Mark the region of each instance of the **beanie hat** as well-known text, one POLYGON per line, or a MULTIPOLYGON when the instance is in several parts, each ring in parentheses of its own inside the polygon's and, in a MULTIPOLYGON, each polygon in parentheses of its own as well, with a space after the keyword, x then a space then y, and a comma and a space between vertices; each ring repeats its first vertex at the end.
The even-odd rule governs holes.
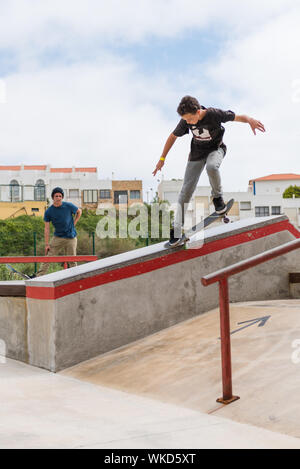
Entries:
POLYGON ((62 188, 58 187, 57 187, 53 189, 51 194, 52 200, 54 197, 55 193, 61 193, 63 198, 64 196, 64 192, 62 188))

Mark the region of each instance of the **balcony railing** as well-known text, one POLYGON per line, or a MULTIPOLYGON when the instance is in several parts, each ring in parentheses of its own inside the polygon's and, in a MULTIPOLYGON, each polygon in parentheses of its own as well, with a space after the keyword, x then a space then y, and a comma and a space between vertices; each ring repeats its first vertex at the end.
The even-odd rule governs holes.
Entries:
POLYGON ((10 184, 6 185, 4 184, 0 184, 0 202, 13 202, 36 201, 46 201, 46 185, 26 185, 10 184))

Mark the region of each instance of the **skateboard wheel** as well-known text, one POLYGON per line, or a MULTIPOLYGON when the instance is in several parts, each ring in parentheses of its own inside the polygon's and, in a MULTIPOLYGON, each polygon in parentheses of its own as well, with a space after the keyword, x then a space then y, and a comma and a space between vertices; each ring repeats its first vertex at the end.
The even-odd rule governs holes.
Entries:
POLYGON ((225 222, 223 223, 227 223, 226 224, 230 222, 230 219, 229 218, 225 216, 223 220, 225 222))

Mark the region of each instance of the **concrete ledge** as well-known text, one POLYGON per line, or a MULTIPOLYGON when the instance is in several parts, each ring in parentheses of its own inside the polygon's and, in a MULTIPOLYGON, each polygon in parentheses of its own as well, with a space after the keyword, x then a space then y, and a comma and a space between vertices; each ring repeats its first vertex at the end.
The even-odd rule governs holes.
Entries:
MULTIPOLYGON (((285 217, 270 217, 266 219, 246 221, 233 223, 229 226, 216 226, 207 232, 203 246, 198 249, 165 250, 162 243, 71 269, 67 272, 51 274, 41 279, 26 281, 28 317, 28 345, 29 363, 53 371, 57 371, 129 343, 212 309, 218 306, 218 286, 206 288, 201 285, 202 276, 287 242, 300 235, 285 217)), ((245 301, 282 298, 289 297, 288 273, 297 270, 300 262, 300 252, 296 251, 233 277, 230 283, 231 301, 245 301)))
MULTIPOLYGON (((247 242, 257 238, 257 232, 261 231, 261 236, 265 236, 277 230, 280 231, 280 225, 292 232, 294 229, 294 236, 296 237, 297 230, 290 224, 287 216, 274 216, 270 217, 256 218, 237 221, 229 225, 221 224, 215 224, 200 233, 201 243, 199 248, 199 234, 192 237, 188 247, 193 249, 194 253, 188 252, 184 247, 172 248, 165 248, 165 242, 160 243, 106 258, 75 267, 50 274, 27 281, 25 281, 27 286, 31 289, 37 287, 56 287, 80 280, 88 278, 144 262, 153 261, 162 257, 166 259, 166 264, 173 263, 172 260, 180 262, 202 255, 201 248, 215 242, 245 233, 250 233, 247 242), (276 226, 275 230, 271 228, 276 226)), ((218 244, 222 248, 223 244, 218 244)), ((158 263, 158 268, 162 267, 158 263)))
POLYGON ((0 297, 25 297, 26 295, 26 289, 25 282, 23 281, 4 281, 0 282, 0 297))
MULTIPOLYGON (((245 220, 227 225, 217 225, 207 230, 201 247, 193 248, 200 241, 194 236, 189 244, 190 249, 165 249, 162 243, 133 251, 49 275, 35 280, 7 282, 0 283, 0 344, 5 345, 6 356, 52 371, 57 371, 129 343, 212 309, 218 306, 218 289, 217 285, 207 288, 201 286, 201 277, 222 268, 287 242, 300 235, 286 217, 269 217, 262 219, 245 220), (25 284, 27 296, 24 298, 25 284)), ((299 250, 234 276, 230 281, 230 301, 244 301, 287 298, 292 293, 289 282, 289 273, 299 271, 300 255, 299 250)))

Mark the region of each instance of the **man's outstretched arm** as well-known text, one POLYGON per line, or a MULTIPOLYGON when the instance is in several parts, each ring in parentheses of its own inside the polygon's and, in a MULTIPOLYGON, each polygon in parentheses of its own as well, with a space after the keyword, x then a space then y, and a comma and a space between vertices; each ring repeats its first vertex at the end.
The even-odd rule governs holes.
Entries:
POLYGON ((161 155, 160 159, 157 164, 155 169, 152 174, 153 174, 154 177, 158 171, 161 170, 164 164, 165 159, 167 155, 177 138, 173 133, 171 133, 168 138, 164 146, 162 155, 161 155))
POLYGON ((246 115, 236 115, 234 121, 238 122, 247 123, 249 124, 255 136, 256 134, 256 130, 258 130, 262 132, 265 132, 265 128, 263 124, 259 121, 246 115))

